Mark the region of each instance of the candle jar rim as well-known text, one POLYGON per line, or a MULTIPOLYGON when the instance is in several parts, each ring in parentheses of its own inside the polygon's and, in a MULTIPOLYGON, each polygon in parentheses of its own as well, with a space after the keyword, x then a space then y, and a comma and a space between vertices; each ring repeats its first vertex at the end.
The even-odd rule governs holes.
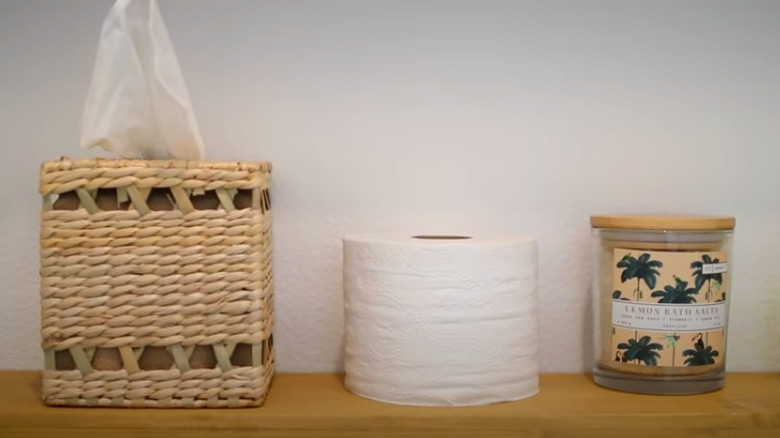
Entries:
POLYGON ((592 215, 590 221, 592 228, 607 229, 671 231, 726 231, 735 229, 735 218, 731 216, 703 215, 680 215, 666 214, 660 215, 638 214, 605 214, 603 215, 592 215))

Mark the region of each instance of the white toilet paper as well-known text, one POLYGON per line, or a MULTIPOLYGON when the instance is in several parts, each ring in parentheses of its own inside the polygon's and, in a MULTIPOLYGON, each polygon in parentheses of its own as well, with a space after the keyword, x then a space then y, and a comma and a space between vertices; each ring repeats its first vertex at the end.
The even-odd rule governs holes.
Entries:
POLYGON ((537 253, 536 242, 530 238, 514 236, 500 237, 474 237, 466 239, 427 239, 395 235, 364 235, 344 238, 345 360, 345 388, 358 395, 380 401, 407 405, 452 406, 478 405, 523 399, 538 393, 537 324, 537 299, 536 295, 537 253))

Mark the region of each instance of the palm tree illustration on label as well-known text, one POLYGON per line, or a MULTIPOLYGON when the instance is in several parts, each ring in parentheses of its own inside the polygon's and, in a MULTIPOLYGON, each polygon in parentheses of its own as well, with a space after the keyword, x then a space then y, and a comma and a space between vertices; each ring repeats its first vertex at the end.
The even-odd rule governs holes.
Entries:
POLYGON ((666 285, 663 290, 658 290, 651 293, 651 297, 660 297, 657 303, 674 304, 687 304, 696 303, 696 299, 693 295, 698 294, 699 290, 692 288, 688 288, 688 283, 682 280, 675 275, 674 278, 676 283, 675 286, 666 285))
POLYGON ((629 339, 627 343, 619 343, 616 347, 620 350, 624 350, 623 355, 628 362, 634 361, 638 364, 644 363, 645 365, 656 366, 661 355, 656 350, 663 350, 663 345, 656 343, 651 343, 651 336, 643 336, 638 342, 635 338, 629 339))
POLYGON ((698 333, 693 339, 695 341, 693 349, 684 350, 683 354, 686 358, 684 362, 685 365, 690 366, 710 365, 715 363, 715 358, 719 356, 719 351, 713 349, 712 346, 705 345, 702 339, 702 334, 698 333))
MULTIPOLYGON (((713 258, 708 254, 703 254, 701 257, 701 261, 695 261, 691 263, 690 267, 694 269, 692 274, 695 280, 695 286, 697 290, 701 290, 705 282, 707 283, 707 291, 705 294, 705 301, 710 303, 710 300, 714 294, 714 291, 718 290, 723 281, 723 273, 714 273, 704 274, 704 266, 708 264, 713 264, 720 263, 719 258, 713 258)), ((709 333, 706 333, 707 343, 709 333)), ((725 301, 725 295, 723 295, 724 299, 725 301)))
POLYGON ((628 252, 617 264, 617 268, 625 268, 621 274, 621 282, 624 283, 632 279, 636 279, 637 283, 637 287, 634 291, 634 296, 637 301, 642 300, 642 291, 640 287, 640 282, 644 281, 648 288, 653 289, 656 285, 657 278, 661 273, 655 268, 659 268, 663 266, 662 262, 655 260, 651 260, 651 255, 648 253, 643 253, 637 259, 628 252))
POLYGON ((712 295, 713 290, 718 290, 723 281, 723 277, 722 273, 713 273, 707 274, 703 273, 703 266, 707 264, 716 264, 721 262, 718 258, 712 259, 709 254, 703 254, 701 257, 701 261, 695 261, 691 263, 690 267, 694 269, 692 274, 695 280, 695 288, 700 291, 706 281, 708 286, 707 291, 705 294, 705 301, 709 302, 712 295), (714 289, 713 286, 713 281, 714 283, 714 289))
POLYGON ((660 340, 666 341, 667 345, 665 346, 668 348, 672 348, 672 364, 671 366, 675 367, 676 345, 677 342, 681 337, 675 333, 672 334, 666 334, 661 336, 660 340))

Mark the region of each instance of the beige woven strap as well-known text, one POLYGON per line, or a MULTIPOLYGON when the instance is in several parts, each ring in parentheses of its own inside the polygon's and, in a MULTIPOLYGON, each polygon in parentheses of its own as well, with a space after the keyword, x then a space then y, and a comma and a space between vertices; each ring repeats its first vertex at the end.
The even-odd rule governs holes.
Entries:
POLYGON ((251 347, 252 363, 256 366, 260 364, 264 364, 263 345, 262 343, 253 343, 251 347))
POLYGON ((178 209, 184 213, 190 213, 196 210, 195 209, 189 197, 186 193, 184 188, 180 186, 175 186, 170 188, 170 190, 175 200, 176 206, 178 209))
POLYGON ((72 357, 76 365, 82 374, 85 375, 91 373, 93 370, 90 359, 88 357, 85 353, 84 349, 78 346, 74 346, 69 349, 72 357))
POLYGON ((99 209, 96 204, 92 196, 86 189, 82 188, 76 188, 75 190, 81 202, 82 206, 91 214, 93 214, 99 211, 99 209))
POLYGON ((149 195, 149 190, 144 190, 139 188, 135 186, 127 186, 126 189, 129 197, 133 206, 137 212, 141 215, 145 215, 150 214, 151 210, 146 202, 149 195))
POLYGON ((78 189, 92 190, 102 188, 134 187, 141 188, 157 188, 180 187, 186 189, 206 190, 225 189, 244 189, 267 188, 269 184, 269 177, 267 173, 256 173, 244 171, 234 171, 207 169, 176 169, 130 168, 111 169, 103 168, 84 168, 75 170, 59 171, 55 170, 42 172, 39 190, 42 195, 53 193, 62 193, 78 189))
POLYGON ((177 344, 166 347, 173 357, 175 364, 179 371, 184 372, 188 371, 191 369, 189 361, 189 355, 185 351, 181 345, 177 344))
POLYGON ((78 371, 44 371, 43 397, 47 404, 54 405, 72 404, 79 406, 172 407, 234 407, 257 406, 262 404, 273 374, 272 368, 241 367, 223 373, 220 369, 208 370, 193 370, 183 373, 177 370, 149 371, 129 375, 124 371, 93 372, 88 378, 82 378, 78 371))
POLYGON ((141 353, 139 348, 138 357, 130 346, 125 345, 125 346, 118 347, 119 352, 123 362, 124 367, 127 372, 131 374, 141 372, 140 368, 138 364, 138 359, 141 353))

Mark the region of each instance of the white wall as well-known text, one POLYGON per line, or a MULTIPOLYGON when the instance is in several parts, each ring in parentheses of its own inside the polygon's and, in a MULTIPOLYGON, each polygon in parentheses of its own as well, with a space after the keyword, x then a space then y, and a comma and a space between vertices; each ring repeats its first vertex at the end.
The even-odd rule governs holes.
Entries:
MULTIPOLYGON (((279 371, 327 371, 341 368, 341 235, 354 232, 425 230, 536 234, 541 250, 542 359, 545 372, 583 370, 588 276, 589 214, 640 211, 732 214, 738 216, 728 365, 731 370, 777 370, 780 366, 780 172, 780 1, 732 1, 399 1, 249 1, 159 0, 188 83, 210 160, 271 160, 274 164, 276 303, 279 371)), ((0 227, 0 368, 39 368, 43 359, 38 347, 37 252, 39 198, 36 193, 39 162, 65 155, 85 158, 99 153, 78 149, 80 118, 100 28, 111 1, 0 1, 0 132, 3 144, 0 227)))

